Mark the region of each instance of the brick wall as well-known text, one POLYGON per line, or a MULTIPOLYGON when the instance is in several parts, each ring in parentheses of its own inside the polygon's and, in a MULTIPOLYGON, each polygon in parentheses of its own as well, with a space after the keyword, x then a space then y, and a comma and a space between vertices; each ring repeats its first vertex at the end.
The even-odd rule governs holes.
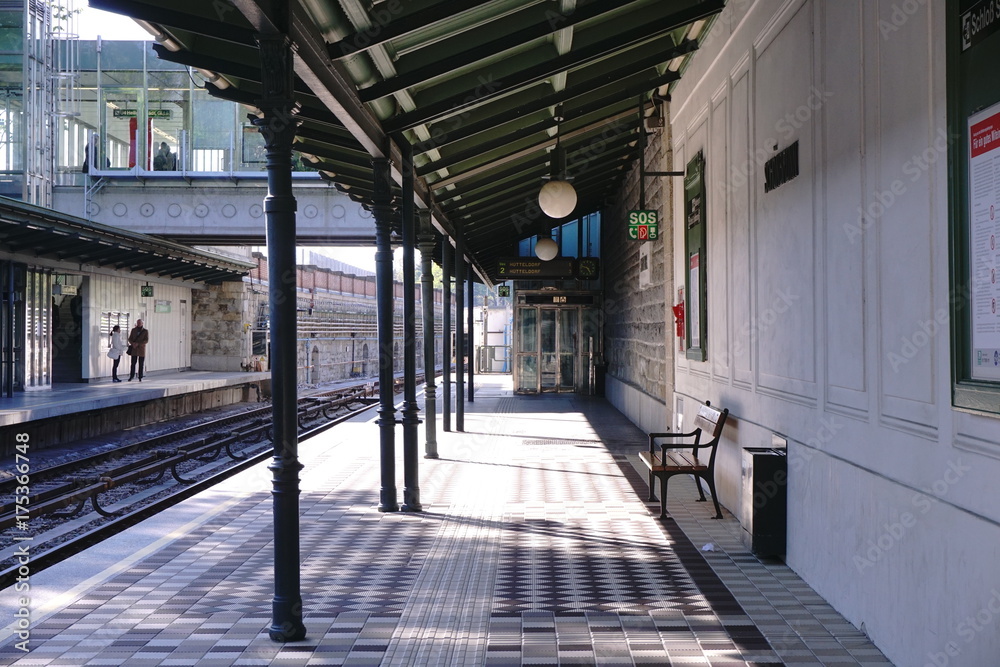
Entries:
POLYGON ((251 286, 242 282, 226 282, 219 285, 210 285, 206 289, 192 290, 191 353, 191 366, 193 370, 230 371, 241 371, 243 363, 248 362, 249 348, 249 334, 244 324, 254 322, 257 300, 262 296, 251 290, 251 286))
MULTIPOLYGON (((640 207, 639 165, 635 164, 625 179, 617 200, 606 210, 602 231, 602 251, 605 274, 605 352, 609 377, 625 384, 659 403, 664 403, 672 391, 673 346, 672 319, 664 303, 674 302, 667 296, 673 292, 671 265, 671 236, 668 225, 672 182, 670 177, 646 177, 645 208, 656 210, 660 213, 660 239, 642 242, 627 238, 627 212, 640 207), (640 286, 640 248, 645 243, 648 247, 648 284, 640 286)), ((649 135, 645 158, 646 171, 665 171, 671 168, 667 130, 659 130, 649 135)))

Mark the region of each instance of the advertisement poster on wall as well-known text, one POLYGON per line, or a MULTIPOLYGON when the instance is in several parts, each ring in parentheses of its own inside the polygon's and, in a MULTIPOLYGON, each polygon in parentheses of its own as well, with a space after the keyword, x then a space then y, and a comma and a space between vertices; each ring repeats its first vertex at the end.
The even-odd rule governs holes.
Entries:
POLYGON ((1000 269, 1000 102, 969 117, 968 121, 969 159, 969 200, 970 228, 969 247, 971 291, 972 378, 983 380, 1000 380, 1000 278, 997 274, 1000 269))

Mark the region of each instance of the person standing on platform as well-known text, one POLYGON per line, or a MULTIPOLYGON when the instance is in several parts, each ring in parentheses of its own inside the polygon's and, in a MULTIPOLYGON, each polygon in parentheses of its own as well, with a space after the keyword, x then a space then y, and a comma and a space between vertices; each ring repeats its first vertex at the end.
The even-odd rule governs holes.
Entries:
POLYGON ((123 339, 119 325, 114 325, 110 338, 108 356, 113 360, 112 377, 112 382, 121 382, 117 374, 122 354, 127 350, 127 344, 123 339))
POLYGON ((144 374, 144 366, 146 350, 146 346, 149 340, 149 331, 143 327, 143 321, 138 319, 134 328, 131 331, 128 337, 128 342, 131 349, 130 381, 136 377, 136 367, 138 362, 138 381, 141 382, 144 374))
MULTIPOLYGON (((85 149, 85 154, 81 170, 85 174, 90 174, 90 165, 98 164, 97 158, 99 151, 99 139, 97 134, 92 134, 88 144, 85 149)), ((110 159, 105 157, 105 169, 110 168, 110 159)))
POLYGON ((165 142, 161 142, 158 153, 154 158, 153 165, 155 171, 176 171, 176 155, 170 150, 169 145, 165 142))

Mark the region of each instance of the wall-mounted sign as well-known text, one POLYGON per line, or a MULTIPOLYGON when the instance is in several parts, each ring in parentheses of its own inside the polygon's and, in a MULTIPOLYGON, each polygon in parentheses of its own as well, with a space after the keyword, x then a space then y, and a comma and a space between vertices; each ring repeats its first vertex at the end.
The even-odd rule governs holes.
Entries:
POLYGON ((764 191, 769 192, 792 180, 799 175, 799 161, 798 140, 778 153, 764 164, 765 181, 764 191))
MULTIPOLYGON (((113 109, 113 116, 116 118, 134 118, 138 117, 138 110, 134 109, 113 109)), ((150 109, 147 113, 148 118, 154 118, 167 119, 171 118, 171 110, 167 109, 150 109)))
POLYGON ((171 313, 171 300, 155 300, 154 305, 154 313, 171 313))
POLYGON ((78 294, 78 285, 57 284, 53 286, 53 295, 63 295, 74 296, 78 294))
POLYGON ((630 239, 643 241, 657 239, 659 235, 659 229, 658 212, 654 210, 633 210, 628 212, 628 235, 630 239))
POLYGON ((1000 29, 1000 0, 981 0, 961 16, 961 50, 964 51, 981 42, 1000 29))
POLYGON ((505 279, 510 278, 573 278, 575 274, 575 262, 571 259, 561 258, 545 261, 536 258, 524 257, 498 259, 498 276, 505 279))
POLYGON ((536 258, 524 257, 512 257, 498 260, 497 273, 501 279, 569 279, 592 280, 599 278, 600 262, 599 258, 582 258, 578 260, 570 258, 561 258, 545 261, 536 258))
POLYGON ((594 295, 564 294, 529 294, 524 297, 523 303, 534 305, 546 305, 550 304, 561 305, 592 305, 596 302, 594 295))
POLYGON ((154 297, 154 290, 153 286, 149 285, 140 286, 140 297, 154 297))

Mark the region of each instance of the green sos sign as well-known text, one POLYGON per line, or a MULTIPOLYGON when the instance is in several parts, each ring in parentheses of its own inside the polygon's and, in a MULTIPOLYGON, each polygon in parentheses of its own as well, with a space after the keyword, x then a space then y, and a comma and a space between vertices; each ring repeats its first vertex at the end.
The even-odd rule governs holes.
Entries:
POLYGON ((633 210, 628 213, 628 234, 630 239, 643 241, 656 239, 659 235, 659 225, 658 212, 654 210, 633 210))

